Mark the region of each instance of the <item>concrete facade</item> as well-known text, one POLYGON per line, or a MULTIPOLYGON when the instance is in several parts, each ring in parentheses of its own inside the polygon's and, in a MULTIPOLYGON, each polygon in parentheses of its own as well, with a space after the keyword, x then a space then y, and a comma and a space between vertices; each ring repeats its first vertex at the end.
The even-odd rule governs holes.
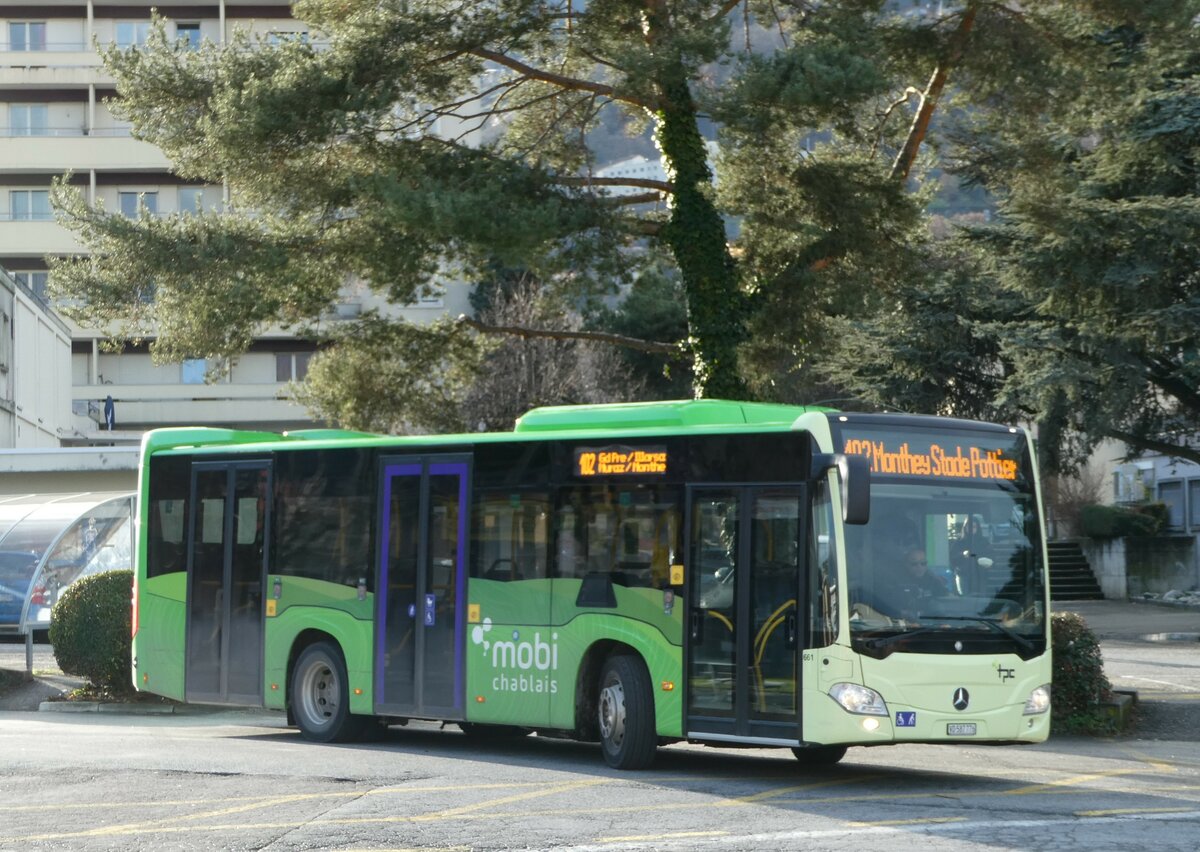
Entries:
POLYGON ((0 269, 0 447, 42 448, 57 447, 72 430, 70 379, 71 342, 69 329, 33 292, 0 269))
MULTIPOLYGON (((167 34, 198 45, 202 39, 225 44, 240 31, 273 39, 320 38, 291 16, 290 0, 171 0, 121 5, 100 4, 90 0, 43 0, 39 3, 0 1, 0 266, 47 305, 48 257, 78 254, 84 249, 74 235, 56 223, 47 198, 52 179, 70 170, 73 184, 90 202, 111 212, 136 215, 139 205, 160 216, 184 215, 197 209, 220 210, 228 195, 226 186, 189 183, 175 175, 162 150, 131 137, 129 125, 116 117, 105 101, 116 96, 115 84, 93 46, 142 44, 148 32, 152 7, 167 18, 167 34)), ((288 384, 303 377, 316 346, 284 329, 267 328, 219 382, 205 383, 206 372, 219 365, 202 361, 156 365, 145 345, 106 346, 105 332, 68 323, 69 361, 65 377, 42 375, 41 359, 16 359, 38 375, 30 384, 49 394, 51 385, 69 387, 65 422, 56 421, 43 437, 66 446, 136 444, 144 430, 167 425, 220 425, 281 431, 315 425, 303 407, 292 401, 288 384), (105 404, 111 397, 115 423, 106 423, 105 404)), ((317 324, 328 328, 376 307, 419 323, 468 311, 468 286, 448 275, 437 293, 409 306, 393 307, 348 276, 340 304, 317 324)), ((0 431, 0 447, 19 445, 0 431)), ((449 136, 462 129, 439 128, 449 136)))

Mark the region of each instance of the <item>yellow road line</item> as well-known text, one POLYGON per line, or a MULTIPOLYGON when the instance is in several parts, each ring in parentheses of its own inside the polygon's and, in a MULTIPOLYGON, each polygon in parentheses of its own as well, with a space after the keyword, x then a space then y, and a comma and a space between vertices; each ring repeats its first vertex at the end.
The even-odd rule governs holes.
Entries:
POLYGON ((729 831, 691 831, 689 832, 673 832, 660 834, 597 838, 595 842, 604 843, 633 842, 650 842, 689 838, 728 836, 729 831))
POLYGON ((713 806, 734 806, 752 804, 781 797, 792 793, 843 785, 854 784, 874 780, 880 776, 872 775, 851 779, 839 779, 802 785, 784 787, 765 791, 741 797, 715 802, 713 806))
POLYGON ((1194 805, 1189 807, 1132 808, 1082 811, 1074 812, 1077 817, 1095 817, 1140 814, 1193 812, 1197 809, 1194 805))
POLYGON ((544 789, 474 803, 454 808, 411 817, 413 821, 437 820, 453 817, 459 817, 472 812, 487 809, 495 806, 513 803, 603 784, 608 783, 608 779, 593 779, 589 780, 568 782, 544 789))
POLYGON ((938 818, 911 819, 899 820, 861 821, 846 822, 846 826, 855 828, 866 827, 895 826, 952 823, 966 821, 967 817, 942 817, 938 818))
POLYGON ((1028 795, 1034 793, 1045 792, 1060 787, 1073 787, 1090 781, 1138 773, 1141 769, 1119 769, 1082 775, 1049 782, 1042 784, 1032 785, 1007 791, 1004 795, 1028 795))
POLYGON ((1147 764, 1161 771, 1170 772, 1178 772, 1178 768, 1173 764, 1166 761, 1126 747, 1118 747, 1119 750, 1130 756, 1147 764))
MULTIPOLYGON (((368 796, 419 793, 456 792, 479 790, 545 787, 548 782, 510 782, 467 785, 448 785, 413 787, 384 787, 359 792, 334 790, 293 795, 315 799, 324 798, 352 798, 360 796, 368 796)), ((222 802, 247 802, 273 800, 278 796, 248 796, 244 797, 220 797, 212 799, 153 800, 116 802, 72 803, 71 810, 88 809, 142 808, 195 805, 210 805, 222 802)), ((19 805, 0 805, 0 813, 48 811, 61 811, 61 804, 19 805)))

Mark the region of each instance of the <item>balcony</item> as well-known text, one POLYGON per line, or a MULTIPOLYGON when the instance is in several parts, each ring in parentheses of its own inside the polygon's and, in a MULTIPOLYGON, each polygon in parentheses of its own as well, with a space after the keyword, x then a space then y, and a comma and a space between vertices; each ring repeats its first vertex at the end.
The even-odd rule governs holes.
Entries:
POLYGON ((9 213, 0 214, 0 256, 19 257, 40 257, 46 255, 67 255, 83 252, 84 248, 74 235, 52 220, 38 219, 12 219, 9 213))
POLYGON ((128 137, 129 130, 115 128, 95 130, 85 135, 83 127, 38 129, 43 135, 0 136, 0 173, 60 173, 69 169, 79 172, 95 169, 99 171, 166 172, 170 166, 168 158, 155 145, 128 137))
POLYGON ((72 388, 73 410, 90 411, 89 403, 96 403, 111 395, 114 402, 117 429, 145 429, 174 425, 225 425, 233 423, 277 430, 313 423, 305 408, 287 398, 284 384, 277 383, 251 384, 224 383, 207 384, 120 384, 76 385, 72 388))

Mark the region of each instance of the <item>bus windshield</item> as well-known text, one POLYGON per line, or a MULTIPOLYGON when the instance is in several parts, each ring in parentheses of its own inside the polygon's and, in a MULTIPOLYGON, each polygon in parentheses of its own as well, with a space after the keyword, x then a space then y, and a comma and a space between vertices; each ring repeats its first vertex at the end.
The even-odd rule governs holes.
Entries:
MULTIPOLYGON (((901 440, 892 435, 888 441, 875 439, 869 524, 846 527, 848 602, 852 644, 862 652, 879 657, 895 652, 956 653, 967 644, 978 653, 1012 651, 1027 659, 1045 650, 1044 571, 1037 504, 1022 435, 1009 438, 1002 456, 1015 461, 1003 476, 935 476, 921 471, 919 462, 909 462, 909 471, 879 470, 881 451, 901 440)), ((962 446, 986 445, 977 436, 925 437, 911 431, 902 437, 904 452, 916 459, 932 441, 934 451, 947 446, 969 458, 962 446)))

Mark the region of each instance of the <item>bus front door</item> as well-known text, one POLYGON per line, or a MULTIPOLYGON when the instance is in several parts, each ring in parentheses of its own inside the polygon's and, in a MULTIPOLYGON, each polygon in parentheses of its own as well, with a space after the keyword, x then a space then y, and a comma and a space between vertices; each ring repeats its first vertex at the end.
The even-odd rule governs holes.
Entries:
POLYGON ((260 705, 263 699, 264 597, 267 569, 265 544, 269 535, 271 482, 271 466, 267 461, 199 462, 192 465, 189 528, 185 688, 187 702, 260 705))
POLYGON ((393 457, 382 460, 380 536, 376 630, 375 710, 378 715, 446 719, 463 719, 465 591, 468 524, 469 457, 459 456, 432 456, 428 457, 393 457))
POLYGON ((801 570, 805 531, 802 508, 804 495, 802 486, 744 486, 689 489, 688 599, 686 729, 689 737, 720 741, 756 742, 773 745, 796 745, 800 738, 800 615, 804 610, 801 570))

